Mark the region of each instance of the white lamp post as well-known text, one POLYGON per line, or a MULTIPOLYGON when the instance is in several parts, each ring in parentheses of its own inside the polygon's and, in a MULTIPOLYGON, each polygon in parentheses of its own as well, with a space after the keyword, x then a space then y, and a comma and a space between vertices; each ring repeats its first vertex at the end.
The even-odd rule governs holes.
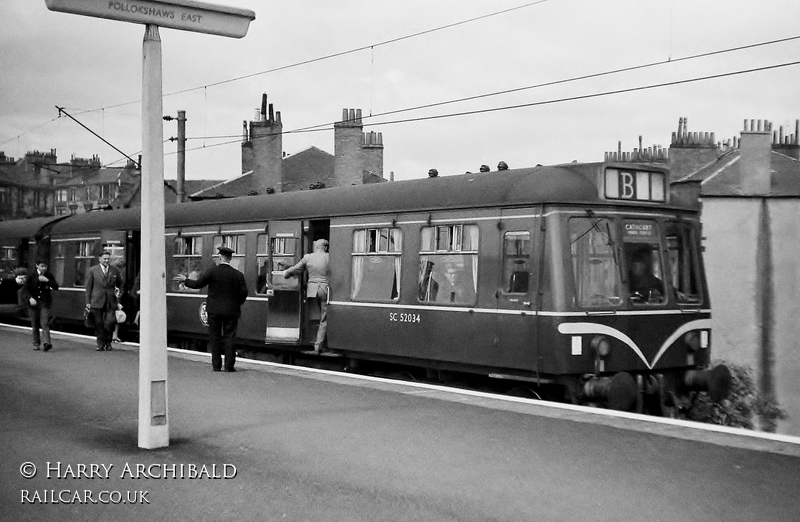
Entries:
POLYGON ((142 315, 140 325, 139 396, 138 447, 149 449, 169 446, 169 433, 167 369, 166 284, 165 259, 165 214, 163 189, 162 64, 159 26, 196 32, 239 38, 243 37, 255 15, 253 11, 209 4, 188 0, 137 0, 133 2, 125 0, 44 0, 49 10, 136 23, 146 25, 143 46, 142 89, 141 242, 141 307, 149 312, 142 315))

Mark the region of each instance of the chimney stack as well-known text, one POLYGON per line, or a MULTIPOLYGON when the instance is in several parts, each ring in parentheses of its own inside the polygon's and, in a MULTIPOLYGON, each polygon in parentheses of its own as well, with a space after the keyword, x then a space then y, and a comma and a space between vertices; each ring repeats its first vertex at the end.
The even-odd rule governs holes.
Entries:
POLYGON ((250 122, 249 132, 245 131, 245 140, 242 144, 242 173, 252 172, 252 190, 260 194, 267 193, 267 189, 271 189, 275 192, 282 192, 282 123, 280 117, 280 112, 275 112, 272 104, 267 104, 267 93, 263 93, 261 101, 261 106, 256 115, 257 119, 250 122))
POLYGON ((745 120, 740 142, 740 157, 741 189, 744 195, 769 195, 771 191, 771 166, 772 136, 771 123, 765 120, 750 120, 749 131, 747 119, 745 120))
POLYGON ((721 153, 715 142, 715 133, 689 133, 688 128, 688 118, 682 116, 679 120, 678 131, 672 133, 672 140, 668 151, 670 175, 670 182, 680 179, 695 172, 717 160, 721 153))

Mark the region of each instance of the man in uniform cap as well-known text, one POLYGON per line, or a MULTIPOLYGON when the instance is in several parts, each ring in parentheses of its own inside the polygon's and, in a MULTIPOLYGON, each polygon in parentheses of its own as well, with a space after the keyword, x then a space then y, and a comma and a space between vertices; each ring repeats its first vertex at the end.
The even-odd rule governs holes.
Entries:
POLYGON ((224 366, 225 372, 235 372, 235 339, 242 305, 245 301, 248 293, 246 282, 243 274, 229 264, 235 251, 224 245, 218 247, 220 263, 205 271, 195 280, 189 279, 185 274, 180 274, 174 279, 187 287, 196 289, 208 286, 208 291, 206 307, 208 317, 209 339, 212 357, 212 371, 218 371, 222 370, 222 351, 225 355, 224 366))
POLYGON ((329 257, 328 250, 329 242, 325 239, 317 239, 313 245, 313 252, 304 256, 299 263, 284 271, 283 278, 288 278, 307 270, 309 274, 307 289, 307 298, 316 300, 320 313, 320 322, 313 351, 318 354, 322 352, 322 347, 325 340, 327 327, 328 286, 329 266, 329 257))

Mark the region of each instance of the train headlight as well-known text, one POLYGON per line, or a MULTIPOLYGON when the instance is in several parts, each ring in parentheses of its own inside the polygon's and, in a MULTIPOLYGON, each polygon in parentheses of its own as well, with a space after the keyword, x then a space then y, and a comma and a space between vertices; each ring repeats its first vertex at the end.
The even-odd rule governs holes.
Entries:
POLYGON ((609 340, 604 336, 597 335, 590 342, 590 346, 594 351, 598 357, 602 359, 606 358, 609 354, 611 349, 611 344, 609 340))
POLYGON ((683 340, 688 350, 694 352, 698 351, 701 345, 701 340, 700 336, 698 332, 692 331, 694 332, 687 332, 684 336, 683 340))

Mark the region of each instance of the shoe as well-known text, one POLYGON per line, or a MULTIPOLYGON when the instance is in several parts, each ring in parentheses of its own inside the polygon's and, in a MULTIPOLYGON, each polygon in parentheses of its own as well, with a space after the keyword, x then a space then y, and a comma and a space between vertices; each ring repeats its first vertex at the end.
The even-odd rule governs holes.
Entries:
POLYGON ((52 344, 49 343, 45 343, 43 347, 43 351, 46 352, 52 349, 52 344))
POLYGON ((226 369, 223 371, 228 372, 236 372, 236 369, 234 368, 229 368, 231 369, 226 369))
POLYGON ((120 343, 122 342, 121 339, 117 338, 113 338, 112 341, 116 343, 120 343))
POLYGON ((39 351, 40 349, 39 345, 34 345, 33 350, 35 351, 39 351))
POLYGON ((212 368, 213 373, 214 372, 218 372, 223 371, 219 368, 212 368))
POLYGON ((96 351, 103 351, 104 349, 105 348, 101 346, 101 347, 96 348, 96 351))

